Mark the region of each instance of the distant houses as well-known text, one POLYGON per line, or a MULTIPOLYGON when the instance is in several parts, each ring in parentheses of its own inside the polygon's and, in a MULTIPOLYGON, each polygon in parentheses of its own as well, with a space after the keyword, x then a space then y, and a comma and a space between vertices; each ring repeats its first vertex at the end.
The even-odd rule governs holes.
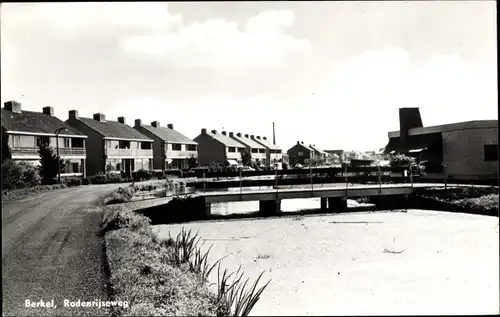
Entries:
POLYGON ((58 147, 60 157, 64 162, 64 169, 61 173, 61 176, 87 176, 86 165, 87 153, 86 149, 88 137, 71 126, 54 116, 54 111, 52 107, 43 107, 42 112, 25 111, 19 102, 13 101, 9 101, 4 104, 4 108, 1 109, 1 119, 2 135, 8 136, 8 143, 13 161, 22 161, 38 165, 40 160, 39 149, 40 145, 50 145, 54 150, 55 155, 58 147))
POLYGON ((227 133, 221 133, 214 129, 208 133, 204 127, 199 135, 193 140, 198 143, 198 158, 200 166, 209 166, 215 164, 222 166, 237 166, 241 164, 241 154, 246 150, 246 146, 233 138, 227 135, 227 133))
POLYGON ((265 137, 251 135, 250 138, 256 142, 256 143, 260 144, 265 147, 266 151, 266 162, 265 166, 281 169, 282 168, 282 164, 287 162, 283 162, 283 154, 282 150, 278 145, 274 144, 267 140, 267 137, 263 136, 265 137))
MULTIPOLYGON (((250 138, 249 134, 245 134, 243 137, 241 133, 236 133, 230 132, 229 135, 230 137, 244 145, 251 156, 251 161, 252 165, 256 164, 259 166, 268 166, 268 161, 266 153, 266 148, 261 144, 255 141, 250 138)), ((227 132, 221 132, 224 134, 227 132)))
POLYGON ((77 110, 70 110, 69 117, 66 123, 88 136, 87 151, 87 169, 89 175, 93 175, 106 172, 116 172, 120 171, 132 176, 132 172, 142 169, 151 170, 153 161, 153 152, 152 148, 153 140, 142 134, 126 124, 124 117, 119 117, 117 121, 112 121, 106 120, 105 115, 101 113, 94 114, 92 118, 88 118, 80 117, 77 110))
POLYGON ((299 164, 304 165, 302 164, 307 164, 310 160, 315 158, 316 154, 315 150, 309 146, 305 145, 303 141, 297 141, 297 143, 287 151, 287 153, 289 157, 289 161, 292 166, 299 164))
POLYGON ((153 169, 165 171, 167 169, 172 168, 185 169, 189 168, 189 159, 197 160, 198 156, 198 144, 184 135, 174 129, 173 124, 169 124, 165 127, 161 126, 158 121, 151 122, 151 125, 144 125, 140 119, 136 119, 135 122, 134 129, 154 140, 153 145, 153 169))

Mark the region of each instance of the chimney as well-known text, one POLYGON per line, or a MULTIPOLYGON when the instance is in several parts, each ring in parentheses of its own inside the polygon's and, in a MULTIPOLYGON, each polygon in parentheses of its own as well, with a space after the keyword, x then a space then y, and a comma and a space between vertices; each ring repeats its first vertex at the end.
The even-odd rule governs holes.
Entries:
POLYGON ((252 135, 249 137, 253 140, 256 138, 254 137, 256 136, 252 135))
POLYGON ((141 127, 142 125, 142 120, 140 119, 135 119, 135 127, 141 127))
POLYGON ((20 103, 16 101, 9 101, 4 103, 4 109, 9 110, 15 113, 21 113, 21 103, 20 103))
POLYGON ((301 143, 302 144, 304 144, 303 140, 301 143))
POLYGON ((159 121, 153 121, 152 123, 151 121, 151 126, 156 128, 160 127, 160 125, 159 121))
POLYGON ((118 122, 124 124, 126 124, 126 120, 125 117, 121 116, 122 117, 118 117, 118 122))
POLYGON ((232 132, 230 132, 229 135, 230 137, 234 137, 234 133, 232 132))
POLYGON ((201 130, 201 134, 206 134, 207 132, 206 128, 202 128, 201 130))
POLYGON ((267 140, 267 139, 264 135, 263 140, 267 140))
POLYGON ((245 138, 249 138, 249 134, 245 134, 245 136, 244 134, 245 138))
POLYGON ((45 114, 51 116, 52 116, 54 115, 54 111, 53 107, 43 107, 42 111, 44 115, 45 114))
POLYGON ((273 145, 277 144, 276 143, 275 134, 275 124, 273 121, 273 145))
POLYGON ((418 106, 415 108, 400 108, 399 111, 400 133, 400 151, 405 152, 407 151, 408 138, 408 134, 410 129, 423 127, 423 126, 418 106))
POLYGON ((236 137, 241 137, 243 135, 240 133, 235 134, 238 136, 236 137))
POLYGON ((68 113, 69 119, 78 119, 78 111, 76 110, 70 110, 68 113))
POLYGON ((217 129, 216 131, 215 129, 211 131, 213 135, 214 134, 217 134, 217 129))
POLYGON ((174 128, 173 124, 171 123, 167 124, 167 126, 168 128, 173 130, 174 128))
POLYGON ((300 144, 300 141, 297 141, 297 144, 300 144))
POLYGON ((105 122, 105 115, 101 113, 96 113, 93 115, 93 119, 100 122, 105 122))
POLYGON ((259 141, 261 138, 260 136, 256 136, 256 137, 259 141))
POLYGON ((222 131, 222 135, 225 135, 226 137, 227 133, 226 131, 222 131))

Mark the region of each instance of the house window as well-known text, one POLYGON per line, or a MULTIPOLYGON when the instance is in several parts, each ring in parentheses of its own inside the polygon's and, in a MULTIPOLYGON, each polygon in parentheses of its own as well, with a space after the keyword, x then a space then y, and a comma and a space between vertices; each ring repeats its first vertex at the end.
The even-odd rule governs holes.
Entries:
POLYGON ((50 144, 50 140, 49 137, 45 136, 38 136, 34 138, 37 140, 35 141, 37 147, 39 147, 43 145, 48 145, 50 144))
POLYGON ((20 136, 16 135, 15 135, 13 136, 12 137, 12 146, 15 147, 20 147, 20 136))
POLYGON ((238 147, 238 152, 241 153, 243 153, 245 150, 245 148, 240 147, 239 149, 238 147))
POLYGON ((148 150, 152 149, 152 143, 150 142, 140 142, 140 149, 144 150, 148 150))
POLYGON ((190 144, 188 145, 187 146, 187 150, 190 151, 197 151, 197 149, 196 145, 190 144))
POLYGON ((130 141, 126 141, 120 140, 119 143, 119 148, 122 149, 130 149, 130 141))
POLYGON ((258 149, 256 149, 252 148, 251 151, 253 153, 258 153, 258 149))
POLYGON ((68 138, 64 138, 63 141, 64 146, 62 147, 69 148, 70 146, 70 139, 68 138))
POLYGON ((301 150, 299 153, 298 151, 298 156, 303 156, 304 154, 301 150))
POLYGON ((83 148, 84 146, 84 139, 82 138, 72 138, 71 141, 71 147, 74 148, 83 148))
POLYGON ((498 161, 498 150, 497 145, 484 145, 484 160, 487 161, 498 161))
POLYGON ((228 147, 228 152, 232 152, 232 153, 236 152, 236 148, 234 147, 228 147))
POLYGON ((182 144, 172 144, 172 150, 175 151, 181 151, 182 149, 182 144))
POLYGON ((265 153, 265 149, 259 149, 259 153, 265 153))

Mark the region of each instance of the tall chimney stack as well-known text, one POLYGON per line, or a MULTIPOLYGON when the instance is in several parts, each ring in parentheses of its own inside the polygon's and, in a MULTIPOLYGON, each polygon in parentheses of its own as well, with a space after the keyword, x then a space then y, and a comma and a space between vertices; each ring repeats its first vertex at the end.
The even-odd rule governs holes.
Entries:
POLYGON ((51 116, 55 115, 54 114, 54 110, 53 107, 49 107, 49 106, 47 107, 43 107, 42 111, 44 115, 45 114, 51 116))
POLYGON ((121 116, 122 117, 118 117, 118 122, 122 124, 126 124, 126 120, 125 117, 121 116))
POLYGON ((276 144, 275 133, 275 124, 273 121, 273 144, 275 145, 276 144))

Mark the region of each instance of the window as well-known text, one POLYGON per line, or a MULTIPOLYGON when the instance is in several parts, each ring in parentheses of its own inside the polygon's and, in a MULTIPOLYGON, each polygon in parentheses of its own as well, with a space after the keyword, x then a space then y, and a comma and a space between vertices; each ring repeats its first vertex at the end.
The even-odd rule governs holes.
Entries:
POLYGON ((15 147, 20 147, 20 136, 16 135, 13 135, 12 138, 12 146, 15 147))
POLYGON ((152 143, 150 142, 140 142, 140 148, 144 150, 148 150, 152 149, 152 143))
POLYGON ((172 150, 175 151, 181 151, 182 149, 182 144, 172 144, 172 150))
POLYGON ((251 151, 253 153, 258 153, 258 149, 256 149, 252 148, 251 151))
POLYGON ((197 151, 197 146, 192 144, 188 144, 190 145, 187 145, 187 150, 190 151, 197 151))
POLYGON ((232 153, 236 152, 236 148, 234 147, 229 147, 228 150, 228 152, 232 152, 232 153))
POLYGON ((84 146, 84 139, 82 138, 71 138, 71 147, 74 148, 83 148, 84 146))
POLYGON ((245 148, 240 147, 239 149, 238 147, 238 152, 241 153, 243 153, 245 150, 245 148))
POLYGON ((130 149, 130 141, 126 141, 120 140, 119 143, 119 148, 122 149, 130 149))
POLYGON ((299 151, 298 154, 298 156, 302 156, 305 154, 301 151, 299 151))
POLYGON ((63 141, 63 147, 68 148, 70 147, 70 139, 68 138, 64 138, 63 141))
POLYGON ((37 148, 43 145, 49 145, 50 141, 49 137, 45 136, 39 136, 35 137, 36 141, 35 140, 37 148))
POLYGON ((265 149, 259 149, 259 153, 265 153, 265 149))
POLYGON ((484 160, 487 161, 498 161, 498 145, 494 144, 492 145, 484 145, 484 160))

